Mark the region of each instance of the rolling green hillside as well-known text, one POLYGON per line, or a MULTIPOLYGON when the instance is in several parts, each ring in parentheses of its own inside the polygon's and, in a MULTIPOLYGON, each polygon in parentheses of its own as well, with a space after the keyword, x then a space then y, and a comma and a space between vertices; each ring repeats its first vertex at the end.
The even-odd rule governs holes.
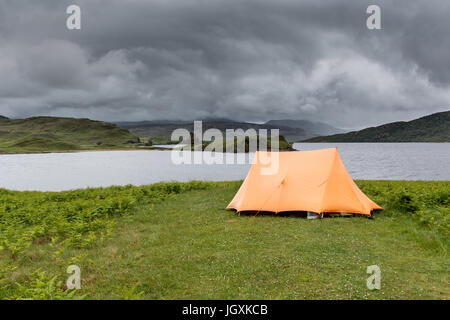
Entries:
POLYGON ((375 127, 367 128, 359 131, 355 131, 343 134, 339 134, 317 137, 305 140, 308 142, 450 142, 450 111, 435 113, 424 117, 407 122, 398 122, 390 123, 375 127))
POLYGON ((114 124, 86 119, 65 118, 53 117, 33 117, 25 119, 8 119, 3 118, 0 122, 0 153, 35 152, 62 151, 92 149, 125 148, 129 148, 139 142, 138 137, 132 134, 127 130, 120 127, 114 124))

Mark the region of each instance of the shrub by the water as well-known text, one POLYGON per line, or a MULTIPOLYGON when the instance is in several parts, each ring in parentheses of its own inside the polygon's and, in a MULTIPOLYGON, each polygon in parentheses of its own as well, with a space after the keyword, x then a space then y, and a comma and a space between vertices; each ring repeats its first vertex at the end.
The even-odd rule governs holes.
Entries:
POLYGON ((404 181, 359 181, 358 184, 363 191, 376 202, 387 209, 380 214, 389 215, 406 215, 419 222, 423 225, 436 231, 442 236, 446 237, 450 236, 450 181, 425 182, 417 181, 412 182, 404 181))
POLYGON ((411 194, 406 190, 401 190, 400 192, 393 195, 391 199, 390 204, 391 208, 393 208, 401 212, 406 213, 412 213, 416 212, 419 208, 419 206, 416 200, 414 200, 414 196, 411 194))

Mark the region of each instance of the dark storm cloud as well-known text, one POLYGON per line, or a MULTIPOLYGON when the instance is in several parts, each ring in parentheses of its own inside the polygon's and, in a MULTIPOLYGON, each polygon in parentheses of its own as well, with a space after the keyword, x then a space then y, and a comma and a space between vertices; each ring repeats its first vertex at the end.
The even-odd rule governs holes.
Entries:
POLYGON ((402 119, 408 119, 449 108, 450 96, 450 35, 450 4, 445 0, 418 1, 278 0, 267 1, 257 0, 186 0, 38 1, 7 0, 0 3, 0 114, 16 117, 43 114, 85 117, 108 120, 189 119, 215 116, 258 121, 283 118, 304 118, 323 121, 343 127, 359 127, 402 119), (70 4, 79 4, 82 11, 82 31, 70 31, 65 28, 65 9, 70 4), (379 4, 382 10, 382 30, 370 31, 365 27, 366 9, 369 4, 379 4))

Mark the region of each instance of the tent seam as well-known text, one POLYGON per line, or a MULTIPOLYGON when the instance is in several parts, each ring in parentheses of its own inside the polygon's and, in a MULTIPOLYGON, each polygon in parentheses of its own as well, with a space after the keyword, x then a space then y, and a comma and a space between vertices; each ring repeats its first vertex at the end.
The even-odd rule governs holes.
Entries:
POLYGON ((337 148, 335 148, 335 151, 332 163, 330 167, 329 174, 328 172, 327 178, 325 184, 325 189, 322 195, 322 197, 320 205, 320 209, 318 213, 320 214, 324 212, 323 209, 323 202, 328 189, 329 181, 330 176, 333 171, 335 165, 337 153, 337 148))

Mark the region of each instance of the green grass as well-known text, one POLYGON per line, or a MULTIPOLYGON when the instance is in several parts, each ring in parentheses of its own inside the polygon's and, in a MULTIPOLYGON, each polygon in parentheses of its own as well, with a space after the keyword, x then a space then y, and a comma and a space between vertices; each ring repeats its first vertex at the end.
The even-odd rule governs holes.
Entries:
POLYGON ((147 138, 149 142, 151 142, 152 145, 164 145, 177 144, 180 142, 172 141, 170 136, 152 136, 147 138))
POLYGON ((449 285, 449 182, 356 181, 365 193, 385 208, 372 220, 362 217, 313 220, 272 216, 240 216, 224 209, 239 187, 240 182, 207 183, 203 182, 158 184, 141 187, 130 186, 80 190, 56 193, 0 191, 0 298, 90 298, 101 299, 118 298, 174 299, 449 299, 449 285), (75 292, 65 291, 66 269, 72 263, 81 267, 82 289, 75 292), (366 267, 374 264, 380 266, 382 274, 381 290, 370 291, 366 287, 366 267))
POLYGON ((0 120, 0 153, 25 153, 40 152, 81 150, 102 149, 135 148, 138 142, 138 137, 132 134, 127 130, 110 123, 85 119, 64 118, 52 117, 33 117, 26 119, 14 119, 0 120))

